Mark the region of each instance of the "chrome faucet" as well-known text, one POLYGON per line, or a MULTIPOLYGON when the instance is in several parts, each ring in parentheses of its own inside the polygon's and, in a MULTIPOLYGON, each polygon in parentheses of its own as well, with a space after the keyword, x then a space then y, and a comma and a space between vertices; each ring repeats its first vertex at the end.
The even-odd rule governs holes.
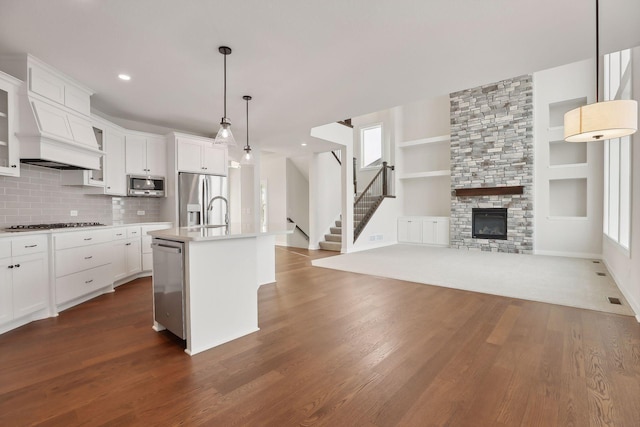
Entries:
POLYGON ((208 204, 207 211, 211 211, 212 209, 212 205, 215 200, 220 199, 224 201, 226 209, 225 213, 225 217, 224 221, 227 226, 229 225, 229 205, 228 201, 225 197, 221 196, 216 196, 212 198, 211 198, 208 204))

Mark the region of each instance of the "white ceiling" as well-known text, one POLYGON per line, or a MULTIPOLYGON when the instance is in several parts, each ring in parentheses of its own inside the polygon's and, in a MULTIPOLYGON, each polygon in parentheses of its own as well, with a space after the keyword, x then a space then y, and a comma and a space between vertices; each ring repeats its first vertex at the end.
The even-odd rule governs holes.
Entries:
MULTIPOLYGON (((296 154, 327 149, 321 141, 308 137, 311 127, 591 57, 594 50, 594 0, 230 0, 0 0, 0 53, 29 52, 95 90, 91 105, 107 115, 205 135, 215 134, 222 114, 222 56, 216 48, 226 44, 234 50, 228 58, 228 112, 237 141, 245 141, 245 94, 254 96, 250 104, 251 143, 267 150, 296 154), (126 84, 115 77, 122 71, 133 76, 126 84), (299 146, 303 140, 310 144, 304 150, 299 146)), ((640 0, 601 0, 601 51, 611 51, 640 44, 640 0)))

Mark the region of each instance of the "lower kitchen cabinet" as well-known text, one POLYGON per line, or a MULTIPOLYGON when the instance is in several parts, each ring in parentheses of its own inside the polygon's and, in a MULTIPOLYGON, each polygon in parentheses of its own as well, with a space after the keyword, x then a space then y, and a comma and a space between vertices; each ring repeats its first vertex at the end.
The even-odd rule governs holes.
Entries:
POLYGON ((58 310, 63 310, 83 302, 109 290, 113 282, 110 272, 112 259, 110 248, 111 232, 105 229, 53 233, 55 266, 55 286, 56 296, 55 300, 58 310))
POLYGON ((28 237, 0 240, 0 325, 5 324, 12 325, 8 329, 0 327, 0 333, 12 328, 49 315, 48 249, 46 236, 32 236, 28 237), (35 314, 35 318, 30 316, 35 314))
POLYGON ((141 242, 142 264, 142 271, 151 271, 153 267, 152 247, 151 246, 152 241, 152 237, 146 233, 157 230, 167 229, 171 228, 171 225, 163 224, 155 224, 153 225, 146 225, 141 227, 141 242))
POLYGON ((141 272, 141 261, 140 238, 133 238, 120 241, 113 242, 113 250, 114 254, 113 261, 112 270, 114 282, 141 272))
POLYGON ((449 246, 449 217, 402 217, 398 219, 398 243, 413 243, 429 245, 445 246, 449 246))

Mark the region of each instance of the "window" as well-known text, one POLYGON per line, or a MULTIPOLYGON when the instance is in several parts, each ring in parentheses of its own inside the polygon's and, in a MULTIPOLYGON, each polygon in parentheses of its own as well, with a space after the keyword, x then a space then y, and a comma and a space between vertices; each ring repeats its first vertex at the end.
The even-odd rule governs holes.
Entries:
POLYGON ((363 169, 368 168, 373 168, 382 164, 382 127, 381 123, 376 125, 361 129, 361 163, 360 167, 363 169))
MULTIPOLYGON (((631 136, 604 141, 604 204, 603 227, 604 234, 624 248, 629 250, 630 238, 631 200, 631 136)), ((631 99, 631 49, 604 55, 604 100, 631 99)))

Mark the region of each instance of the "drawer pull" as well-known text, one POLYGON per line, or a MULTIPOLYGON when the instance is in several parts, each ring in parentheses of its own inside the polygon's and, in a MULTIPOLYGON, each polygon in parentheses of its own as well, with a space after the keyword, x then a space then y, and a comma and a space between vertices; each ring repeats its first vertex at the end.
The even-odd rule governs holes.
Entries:
POLYGON ((28 245, 24 246, 26 248, 33 248, 39 246, 36 244, 32 245, 28 245))
POLYGON ((87 256, 89 257, 84 257, 85 260, 88 260, 93 258, 93 256, 87 256))
POLYGON ((126 243, 126 246, 130 246, 131 245, 130 241, 129 243, 126 243))
POLYGON ((15 264, 14 266, 17 268, 21 267, 20 266, 20 264, 15 264))
POLYGON ((87 281, 85 281, 85 284, 89 284, 93 282, 93 279, 87 281))
POLYGON ((89 241, 93 239, 90 237, 88 238, 84 238, 84 241, 89 241))
POLYGON ((121 236, 124 234, 120 233, 117 233, 116 236, 121 236))
POLYGON ((13 265, 9 265, 8 267, 9 269, 13 269, 15 267, 13 265))

